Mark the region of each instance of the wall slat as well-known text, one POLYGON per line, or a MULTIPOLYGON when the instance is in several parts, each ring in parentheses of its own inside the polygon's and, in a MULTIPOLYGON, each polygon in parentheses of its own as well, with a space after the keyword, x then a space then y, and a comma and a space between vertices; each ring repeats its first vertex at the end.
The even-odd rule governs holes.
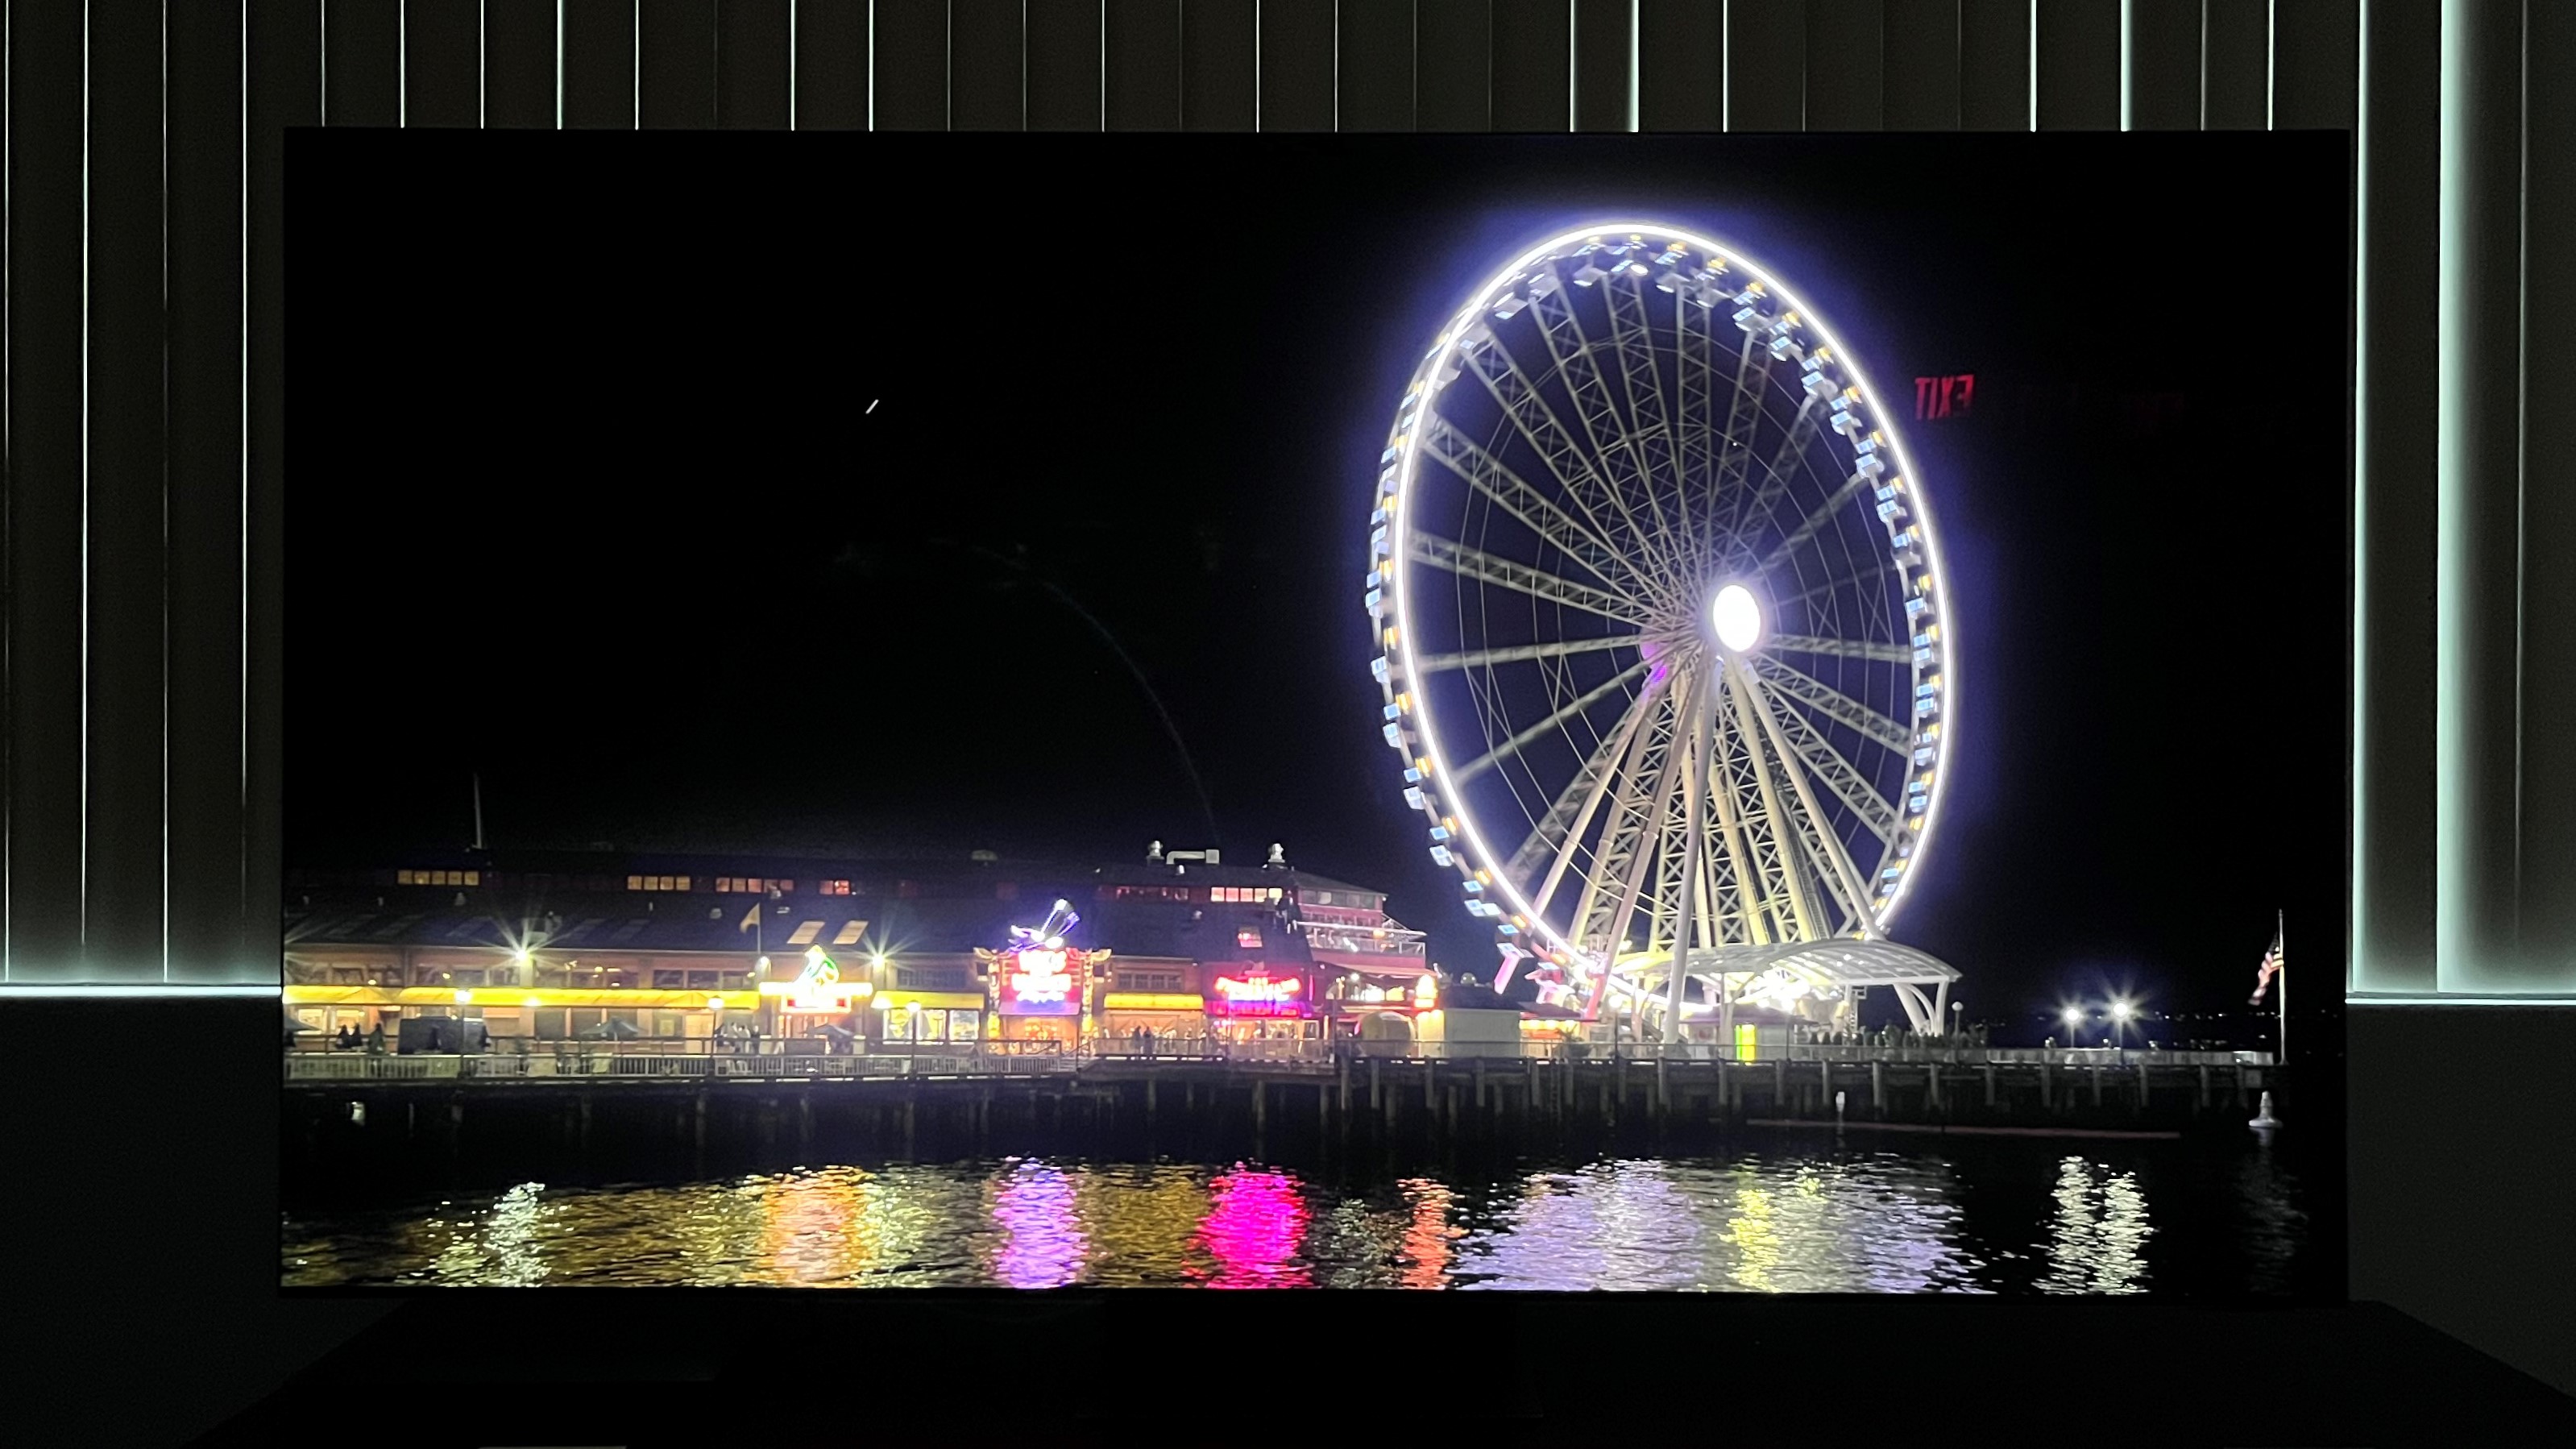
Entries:
POLYGON ((1793 132, 1806 126, 1806 30, 1804 9, 1799 0, 1731 0, 1729 7, 1727 129, 1742 132, 1793 132))
POLYGON ((551 129, 557 125, 556 6, 545 3, 487 2, 484 13, 485 125, 496 128, 551 129))
POLYGON ((857 5, 812 3, 800 3, 795 11, 793 123, 798 130, 867 130, 870 84, 866 11, 857 5))
MULTIPOLYGON (((2346 129, 2353 124, 2358 70, 2359 0, 2274 0, 2274 124, 2281 129, 2346 129)), ((2544 3, 2525 7, 2530 15, 2566 7, 2544 3)))
POLYGON ((1105 0, 1102 12, 1104 113, 1106 129, 1117 131, 1170 131, 1180 129, 1180 12, 1178 0, 1105 0))
POLYGON ((2354 894, 2356 921, 2353 986, 2370 991, 2433 990, 2437 984, 2434 956, 2435 723, 2432 694, 2423 685, 2435 668, 2436 442, 2439 146, 2440 0, 2373 0, 2367 80, 2372 123, 2356 141, 2368 150, 2362 193, 2359 294, 2367 300, 2361 344, 2355 610, 2360 632, 2355 682, 2354 894))
POLYGON ((716 0, 638 0, 637 99, 642 127, 661 129, 707 129, 715 123, 715 75, 713 45, 716 0))
POLYGON ((1882 0, 1809 0, 1807 16, 1805 128, 1817 131, 1872 131, 1885 127, 1884 10, 1882 0))
POLYGON ((1023 129, 1025 90, 1021 0, 953 0, 950 19, 950 123, 957 130, 1014 131, 1023 129))
MULTIPOLYGON (((2520 606, 2523 641, 2520 687, 2523 718, 2519 912, 2522 954, 2537 989, 2576 991, 2576 861, 2576 730, 2576 668, 2576 569, 2529 562, 2555 551, 2526 545, 2520 606)), ((2564 154, 2576 131, 2576 88, 2562 79, 2576 73, 2576 6, 2534 5, 2526 8, 2526 78, 2557 78, 2557 83, 2525 81, 2524 425, 2527 437, 2540 436, 2552 422, 2576 417, 2576 168, 2564 154)), ((2576 492, 2561 472, 2526 455, 2522 490, 2524 538, 2551 542, 2576 536, 2576 492)))
POLYGON ((1640 129, 1649 132, 1716 132, 1723 129, 1724 85, 1724 10, 1698 0, 1640 0, 1639 109, 1640 129))
POLYGON ((87 352, 85 534, 87 741, 84 937, 91 972, 158 981, 164 958, 164 899, 165 413, 163 326, 163 211, 162 13, 158 0, 90 0, 88 18, 86 238, 87 352))
POLYGON ((874 6, 872 80, 874 100, 873 126, 880 131, 936 131, 948 129, 949 30, 946 0, 877 0, 874 6))
POLYGON ((2200 128, 2201 84, 2201 0, 2129 0, 2128 71, 2128 126, 2136 130, 2195 130, 2200 128))
POLYGON ((1960 128, 1967 131, 2024 131, 2032 128, 2030 23, 2031 7, 2027 0, 1959 0, 1960 128))
POLYGON ((1240 133, 1255 130, 1257 70, 1257 0, 1183 0, 1181 34, 1182 60, 1181 73, 1183 126, 1187 130, 1240 133))
POLYGON ((2121 54, 2121 17, 2119 0, 2053 0, 2039 9, 2037 116, 2040 130, 2117 130, 2120 122, 2121 54))
POLYGON ((11 163, 8 229, 10 354, 8 397, 9 478, 7 660, 9 693, 8 976, 15 982, 79 980, 82 963, 82 494, 82 153, 83 15, 76 5, 13 7, 8 61, 11 163))
POLYGON ((1337 110, 1339 130, 1360 132, 1405 132, 1416 127, 1414 10, 1412 0, 1346 0, 1339 12, 1337 110))
POLYGON ((402 0, 324 0, 321 13, 324 76, 321 89, 322 124, 334 126, 392 127, 400 123, 402 0))
POLYGON ((784 130, 788 127, 790 68, 789 50, 790 0, 718 0, 715 42, 717 124, 728 129, 784 130))
POLYGON ((1492 7, 1493 47, 1492 71, 1494 128, 1498 131, 1528 133, 1561 133, 1571 129, 1571 70, 1572 56, 1569 0, 1495 0, 1492 7))
POLYGON ((1415 0, 1415 57, 1417 125, 1426 132, 1482 132, 1492 130, 1492 21, 1490 0, 1415 0))
POLYGON ((268 964, 244 955, 242 744, 242 419, 243 26, 240 6, 184 3, 169 10, 169 524, 166 548, 169 644, 169 970, 172 981, 233 981, 268 964))
POLYGON ((630 129, 636 124, 636 7, 632 0, 563 0, 562 19, 564 34, 564 123, 567 128, 630 129))
POLYGON ((1027 8, 1028 48, 1027 55, 1028 125, 1031 130, 1066 131, 1096 131, 1102 128, 1101 17, 1098 5, 1080 0, 1062 0, 1055 4, 1032 4, 1027 8))
POLYGON ((1884 118, 1887 129, 1948 131, 1960 128, 1960 0, 1884 0, 1885 39, 1883 49, 1885 107, 1884 118))
POLYGON ((284 470, 287 444, 284 334, 286 245, 284 195, 288 127, 314 126, 319 118, 319 18, 314 0, 253 0, 248 85, 248 490, 243 553, 247 572, 244 773, 246 847, 243 861, 244 961, 264 973, 278 962, 282 948, 280 925, 284 722, 284 470))
POLYGON ((1257 128, 1263 131, 1327 132, 1335 128, 1336 0, 1262 0, 1258 13, 1260 82, 1257 97, 1257 128))
POLYGON ((405 125, 416 127, 475 128, 482 124, 483 91, 481 6, 474 0, 405 0, 403 8, 402 81, 405 125))
POLYGON ((2269 103, 2271 0, 2204 0, 2203 87, 2205 129, 2266 129, 2269 103))
POLYGON ((1574 0, 1574 128, 1581 132, 1612 133, 1630 130, 1632 41, 1630 0, 1574 0))

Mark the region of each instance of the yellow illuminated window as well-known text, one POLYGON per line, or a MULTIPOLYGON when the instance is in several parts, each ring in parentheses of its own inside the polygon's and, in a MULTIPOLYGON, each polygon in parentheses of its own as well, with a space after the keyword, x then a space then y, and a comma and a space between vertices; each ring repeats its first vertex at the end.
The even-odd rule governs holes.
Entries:
POLYGON ((480 880, 480 871, 466 871, 464 883, 469 886, 479 886, 480 880))
POLYGON ((674 888, 675 877, 665 875, 658 877, 658 889, 667 891, 674 888))
POLYGON ((631 875, 626 878, 626 888, 632 891, 644 889, 643 877, 631 875))
POLYGON ((413 884, 415 872, 408 870, 397 870, 397 883, 403 885, 413 884))
POLYGON ((674 888, 681 891, 688 891, 691 887, 691 877, 683 875, 672 878, 675 882, 674 888))

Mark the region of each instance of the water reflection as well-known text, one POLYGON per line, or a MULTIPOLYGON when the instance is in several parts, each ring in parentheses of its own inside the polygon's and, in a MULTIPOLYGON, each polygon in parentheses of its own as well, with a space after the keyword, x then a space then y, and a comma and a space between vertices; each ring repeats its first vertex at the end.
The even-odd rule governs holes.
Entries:
POLYGON ((1200 1229, 1196 1245, 1214 1264, 1195 1273, 1204 1286, 1219 1288, 1308 1286, 1312 1275, 1298 1253, 1309 1215, 1295 1180, 1283 1173, 1239 1168, 1216 1177, 1210 1185, 1210 1207, 1200 1229))
POLYGON ((1623 1160, 1472 1176, 1448 1172, 1351 1187, 1315 1183, 1277 1167, 1053 1162, 822 1168, 685 1185, 568 1190, 530 1182, 489 1198, 286 1225, 284 1279, 289 1284, 767 1284, 813 1286, 1114 1286, 1661 1289, 1770 1293, 1963 1291, 2098 1294, 2283 1291, 2311 1243, 2302 1185, 2265 1155, 2126 1162, 1833 1151, 1686 1161, 1623 1160), (2191 1239, 2151 1252, 2150 1190, 2191 1239))
POLYGON ((1006 1235, 992 1261, 991 1274, 1001 1285, 1016 1288, 1045 1288, 1065 1286, 1080 1280, 1085 1266, 1088 1242, 1079 1222, 1074 1184, 1063 1171, 1035 1162, 1021 1162, 994 1184, 991 1217, 1006 1235))
POLYGON ((2044 1292, 2118 1295, 2146 1292, 2144 1245, 2154 1230, 2148 1222, 2145 1199, 2134 1173, 2103 1168, 2099 1172, 2082 1157, 2070 1156, 2062 1161, 2054 1195, 2057 1207, 2049 1245, 2049 1267, 2038 1285, 2044 1292))

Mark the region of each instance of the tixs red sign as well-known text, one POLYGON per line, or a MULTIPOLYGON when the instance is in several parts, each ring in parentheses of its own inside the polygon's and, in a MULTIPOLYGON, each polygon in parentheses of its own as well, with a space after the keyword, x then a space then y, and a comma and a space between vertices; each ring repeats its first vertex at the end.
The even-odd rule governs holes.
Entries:
POLYGON ((1967 415, 1971 413, 1976 386, 1975 374, 1918 377, 1916 381, 1917 395, 1916 419, 1935 420, 1967 415))
POLYGON ((1242 1016, 1300 1016, 1306 1014, 1303 981, 1295 976, 1273 977, 1260 971, 1240 976, 1218 976, 1213 983, 1214 995, 1207 1005, 1213 1013, 1242 1016))

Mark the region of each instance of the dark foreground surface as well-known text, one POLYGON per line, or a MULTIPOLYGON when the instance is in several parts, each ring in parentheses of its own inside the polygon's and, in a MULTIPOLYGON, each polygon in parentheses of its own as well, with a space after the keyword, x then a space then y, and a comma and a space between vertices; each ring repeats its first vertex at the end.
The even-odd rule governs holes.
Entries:
POLYGON ((1039 1294, 888 1295, 589 1293, 417 1297, 201 1442, 220 1445, 840 1445, 945 1427, 957 1443, 1144 1444, 1606 1443, 1648 1432, 1667 1442, 1707 1442, 1712 1427, 1820 1441, 2124 1445, 2523 1444, 2576 1409, 2575 1402, 2379 1304, 2265 1311, 2137 1304, 1896 1298, 1588 1295, 1379 1295, 1364 1315, 1295 1309, 1348 1298, 1062 1290, 1039 1294), (1587 1360, 1622 1379, 1692 1359, 1663 1392, 1581 1387, 1587 1360), (1376 1389, 1328 1366, 1333 1342, 1369 1347, 1367 1368, 1405 1383, 1376 1389), (362 1437, 332 1403, 362 1384, 370 1406, 362 1437), (1051 1387, 1034 1394, 1019 1375, 1050 1363, 1051 1387))
POLYGON ((680 1181, 583 1186, 524 1181, 502 1190, 285 1218, 280 1281, 287 1286, 780 1286, 876 1288, 1247 1287, 2078 1295, 2334 1300, 2343 1293, 2339 1205, 2287 1133, 2171 1142, 1912 1137, 1828 1130, 1746 1128, 1720 1154, 1551 1157, 1447 1152, 1362 1162, 1106 1160, 1058 1156, 927 1162, 843 1161, 680 1181))

